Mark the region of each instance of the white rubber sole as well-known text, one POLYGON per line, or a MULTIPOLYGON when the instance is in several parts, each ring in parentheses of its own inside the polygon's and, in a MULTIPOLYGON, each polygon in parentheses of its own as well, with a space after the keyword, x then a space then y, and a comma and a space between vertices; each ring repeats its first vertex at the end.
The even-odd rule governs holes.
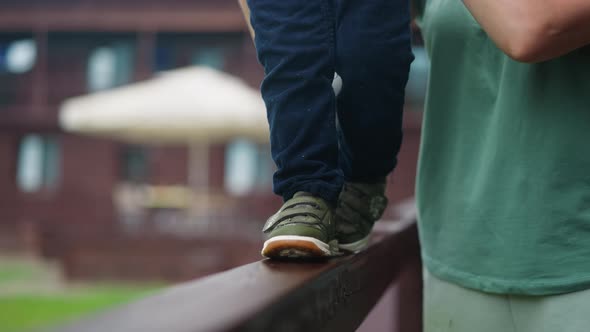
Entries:
POLYGON ((354 253, 358 253, 358 252, 362 251, 368 247, 370 236, 370 234, 364 238, 355 242, 346 244, 343 244, 339 243, 339 248, 346 251, 354 253))
POLYGON ((307 258, 328 257, 335 256, 328 243, 326 243, 311 237, 290 235, 283 235, 274 237, 264 242, 263 248, 261 252, 262 256, 272 258, 307 258))

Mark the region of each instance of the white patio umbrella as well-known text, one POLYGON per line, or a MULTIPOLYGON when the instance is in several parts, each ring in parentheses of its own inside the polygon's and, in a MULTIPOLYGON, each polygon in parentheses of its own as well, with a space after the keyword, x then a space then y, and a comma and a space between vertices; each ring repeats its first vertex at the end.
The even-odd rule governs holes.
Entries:
POLYGON ((189 156, 189 185, 194 188, 200 183, 207 191, 208 181, 208 147, 210 142, 224 142, 236 137, 243 137, 258 141, 267 141, 269 136, 264 104, 258 91, 251 88, 239 79, 225 73, 206 67, 191 67, 162 73, 149 80, 106 91, 68 99, 62 105, 59 116, 60 125, 67 131, 108 137, 136 143, 175 144, 188 144, 190 148, 189 156), (204 177, 198 182, 199 175, 204 177))
POLYGON ((237 78, 225 73, 206 67, 191 67, 162 73, 149 80, 106 91, 69 99, 64 102, 60 111, 60 123, 64 130, 124 139, 128 141, 147 143, 181 143, 207 141, 222 141, 238 136, 268 141, 268 128, 264 105, 259 93, 237 78))

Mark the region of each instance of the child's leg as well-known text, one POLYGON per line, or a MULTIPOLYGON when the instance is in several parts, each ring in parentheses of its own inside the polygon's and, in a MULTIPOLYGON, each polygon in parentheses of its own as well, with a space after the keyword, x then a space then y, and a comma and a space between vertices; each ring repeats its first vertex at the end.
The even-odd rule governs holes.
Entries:
POLYGON ((371 1, 335 0, 337 5, 336 33, 337 37, 336 60, 336 70, 342 79, 342 88, 337 98, 337 109, 339 122, 340 158, 339 162, 346 181, 343 187, 335 213, 336 235, 340 248, 355 252, 362 250, 368 245, 371 231, 375 222, 380 218, 386 207, 385 178, 394 168, 402 137, 402 114, 405 88, 410 64, 413 58, 410 43, 410 18, 407 0, 375 0, 371 1))
POLYGON ((262 94, 266 104, 270 126, 271 152, 278 169, 274 177, 274 191, 283 197, 285 202, 279 211, 268 219, 263 229, 268 238, 265 242, 262 251, 263 256, 274 258, 298 258, 331 256, 337 254, 338 250, 332 214, 342 183, 342 176, 338 166, 338 144, 335 120, 335 97, 331 85, 334 74, 334 52, 335 48, 333 0, 248 0, 259 60, 264 67, 266 75, 261 88, 262 94))
POLYGON ((413 59, 411 51, 409 0, 383 0, 365 1, 337 0, 336 33, 337 44, 336 53, 336 71, 341 76, 343 83, 342 89, 337 99, 337 107, 340 130, 340 166, 347 181, 370 182, 380 180, 389 174, 395 166, 402 137, 402 115, 405 85, 407 81, 410 64, 413 59))
POLYGON ((251 22, 255 32, 255 42, 259 59, 265 70, 265 77, 261 89, 267 108, 270 131, 272 156, 278 168, 274 176, 274 191, 288 201, 297 191, 309 192, 335 204, 341 185, 341 172, 338 167, 338 146, 335 125, 335 98, 331 84, 335 72, 334 63, 334 25, 333 0, 247 0, 251 13, 251 22))

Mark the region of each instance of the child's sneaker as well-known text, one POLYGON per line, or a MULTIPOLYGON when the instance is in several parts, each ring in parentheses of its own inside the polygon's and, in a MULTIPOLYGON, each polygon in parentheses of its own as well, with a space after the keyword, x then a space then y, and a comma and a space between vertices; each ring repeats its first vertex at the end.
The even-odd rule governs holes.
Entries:
POLYGON ((339 253, 338 244, 335 238, 335 232, 332 209, 324 200, 305 192, 297 192, 293 198, 285 202, 278 212, 269 218, 262 231, 269 237, 264 244, 261 254, 266 257, 275 258, 314 258, 335 256, 339 253))
POLYGON ((364 250, 368 246, 370 234, 374 224, 382 215, 387 205, 388 201, 385 195, 385 178, 383 181, 378 183, 359 183, 349 182, 345 183, 339 197, 337 206, 335 210, 336 238, 339 243, 339 248, 354 253, 364 250))

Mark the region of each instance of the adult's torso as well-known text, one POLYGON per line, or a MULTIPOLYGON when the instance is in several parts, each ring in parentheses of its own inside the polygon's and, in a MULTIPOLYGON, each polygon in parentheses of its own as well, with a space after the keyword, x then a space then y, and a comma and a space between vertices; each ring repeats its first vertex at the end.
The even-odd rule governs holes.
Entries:
POLYGON ((433 274, 461 285, 486 291, 504 293, 545 294, 566 292, 590 287, 590 133, 590 52, 579 50, 557 59, 537 64, 517 63, 500 51, 472 17, 460 0, 428 0, 421 17, 421 27, 432 64, 424 122, 417 191, 421 237, 425 264, 433 274))

